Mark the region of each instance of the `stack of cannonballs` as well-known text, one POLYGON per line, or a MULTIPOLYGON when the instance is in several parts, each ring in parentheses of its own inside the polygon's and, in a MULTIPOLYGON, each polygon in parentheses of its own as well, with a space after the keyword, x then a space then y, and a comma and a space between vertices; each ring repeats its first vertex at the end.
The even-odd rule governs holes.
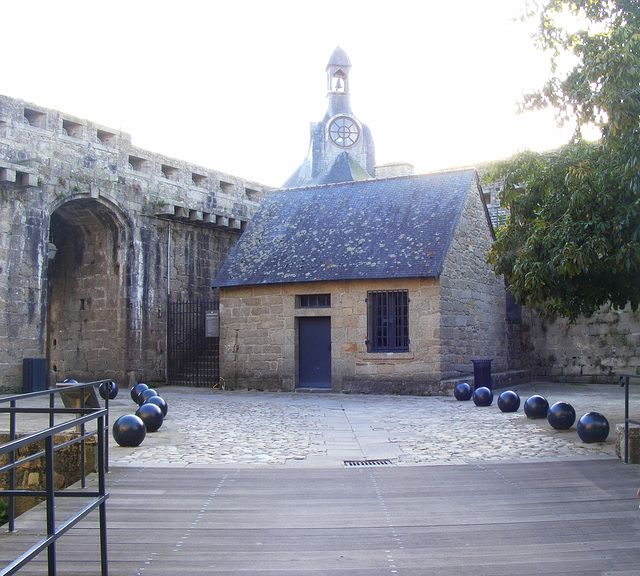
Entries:
POLYGON ((161 427, 168 410, 167 402, 154 390, 142 382, 131 388, 131 398, 139 406, 135 414, 122 415, 113 425, 113 437, 120 446, 132 447, 139 446, 145 438, 147 432, 155 432, 161 427))
MULTIPOLYGON (((567 402, 557 402, 550 406, 546 398, 539 395, 532 395, 524 402, 524 412, 527 417, 533 419, 546 418, 549 424, 556 430, 567 430, 572 427, 576 419, 575 409, 567 402)), ((577 425, 577 433, 581 440, 586 443, 603 442, 607 439, 610 429, 609 423, 605 416, 597 412, 588 412, 579 419, 577 425)), ((467 401, 472 399, 476 406, 490 406, 493 401, 493 393, 488 387, 479 387, 474 391, 468 383, 459 383, 454 390, 454 395, 458 401, 467 401)), ((520 406, 520 398, 516 392, 509 390, 500 393, 497 402, 499 409, 503 412, 516 412, 520 406)))

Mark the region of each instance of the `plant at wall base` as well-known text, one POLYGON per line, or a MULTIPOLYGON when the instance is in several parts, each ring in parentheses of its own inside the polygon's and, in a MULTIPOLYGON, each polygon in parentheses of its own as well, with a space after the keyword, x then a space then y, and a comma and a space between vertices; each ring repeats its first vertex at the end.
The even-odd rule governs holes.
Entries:
POLYGON ((528 16, 540 19, 536 38, 540 46, 552 54, 552 71, 555 75, 563 58, 570 54, 576 65, 560 77, 554 76, 538 91, 525 96, 522 106, 523 111, 552 108, 561 123, 574 122, 575 131, 571 142, 551 153, 523 152, 490 168, 487 180, 505 179, 500 201, 510 212, 507 225, 500 229, 488 258, 498 274, 504 275, 518 301, 543 308, 546 313, 565 316, 574 321, 582 314, 589 316, 609 302, 614 309, 623 309, 628 303, 634 312, 640 305, 640 176, 640 3, 626 0, 545 0, 536 5, 528 16), (582 133, 589 127, 598 129, 600 136, 596 143, 585 140, 582 133), (571 22, 584 28, 573 32, 559 22, 568 22, 567 15, 579 17, 571 22))
POLYGON ((8 504, 1 497, 0 500, 0 526, 6 524, 9 520, 8 508, 8 504))

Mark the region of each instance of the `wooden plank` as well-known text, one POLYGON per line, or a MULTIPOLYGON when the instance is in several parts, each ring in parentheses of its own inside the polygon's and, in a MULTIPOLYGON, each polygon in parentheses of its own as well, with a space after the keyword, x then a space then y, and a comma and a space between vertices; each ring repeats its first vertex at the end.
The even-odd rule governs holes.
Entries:
MULTIPOLYGON (((510 463, 452 466, 390 467, 359 469, 223 469, 113 468, 108 476, 108 510, 110 575, 153 576, 221 575, 284 576, 355 576, 393 574, 408 576, 505 575, 606 574, 635 575, 640 564, 640 522, 635 494, 638 483, 637 467, 610 460, 510 463)), ((99 574, 98 517, 94 513, 58 544, 58 575, 99 574)), ((21 516, 18 535, 0 534, 0 562, 4 562, 29 537, 43 528, 42 507, 21 516)), ((46 574, 46 555, 23 570, 21 576, 46 574)), ((56 512, 61 519, 66 502, 56 512)))

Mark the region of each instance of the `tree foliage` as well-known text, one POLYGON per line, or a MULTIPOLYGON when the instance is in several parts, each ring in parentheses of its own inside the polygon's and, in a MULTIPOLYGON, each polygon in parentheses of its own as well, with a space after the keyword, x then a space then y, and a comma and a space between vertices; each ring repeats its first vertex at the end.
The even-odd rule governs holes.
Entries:
POLYGON ((501 201, 510 214, 507 225, 499 230, 488 259, 499 273, 504 275, 518 301, 543 307, 549 312, 575 319, 581 314, 590 315, 608 302, 615 308, 624 308, 629 302, 635 311, 640 303, 640 6, 638 0, 547 0, 530 6, 528 17, 537 17, 539 23, 535 37, 541 48, 551 51, 554 74, 539 91, 526 95, 522 103, 523 111, 552 108, 560 122, 574 122, 575 134, 567 145, 551 153, 521 152, 510 160, 493 165, 486 176, 487 180, 504 182, 501 201), (575 65, 559 78, 557 63, 568 53, 572 53, 575 65), (585 126, 596 126, 601 133, 598 142, 588 142, 581 137, 585 126), (557 22, 566 21, 567 14, 578 17, 584 28, 573 32, 557 22))

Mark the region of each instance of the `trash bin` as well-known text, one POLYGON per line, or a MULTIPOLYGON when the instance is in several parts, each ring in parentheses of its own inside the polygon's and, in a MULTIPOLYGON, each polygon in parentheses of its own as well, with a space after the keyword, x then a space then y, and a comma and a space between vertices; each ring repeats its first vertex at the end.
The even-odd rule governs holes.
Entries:
POLYGON ((23 358, 23 379, 22 392, 26 393, 46 390, 46 358, 23 358))
POLYGON ((491 373, 491 359, 480 359, 476 360, 472 360, 474 367, 474 389, 485 387, 492 390, 491 373))

